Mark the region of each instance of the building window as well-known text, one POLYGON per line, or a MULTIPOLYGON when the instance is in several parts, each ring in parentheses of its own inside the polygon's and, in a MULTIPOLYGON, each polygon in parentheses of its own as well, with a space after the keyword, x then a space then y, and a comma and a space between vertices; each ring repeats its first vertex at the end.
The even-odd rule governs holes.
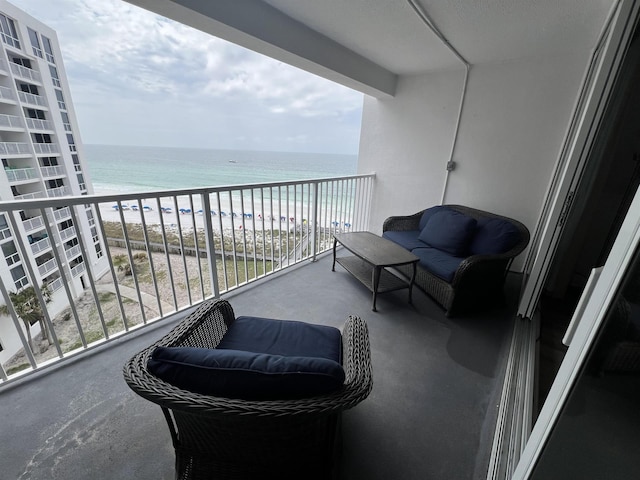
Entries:
POLYGON ((50 72, 52 79, 53 85, 57 87, 61 87, 61 85, 60 81, 56 67, 49 65, 50 72))
POLYGON ((50 134, 32 133, 34 143, 52 143, 51 135, 50 134))
POLYGON ((35 95, 39 95, 38 89, 37 86, 29 84, 21 83, 19 86, 21 91, 27 93, 29 93, 35 95))
POLYGON ((28 108, 26 110, 26 115, 28 118, 44 120, 46 119, 44 111, 28 108))
POLYGON ((20 50, 20 44, 18 39, 18 35, 16 30, 14 21, 2 14, 0 14, 0 35, 3 42, 20 50))
POLYGON ((34 55, 39 56, 37 57, 43 58, 43 54, 40 45, 37 32, 32 29, 28 27, 28 32, 34 55))
POLYGON ((52 45, 49 39, 43 35, 42 36, 42 41, 47 61, 48 61, 55 64, 55 60, 54 58, 52 45))
POLYGON ((24 270, 22 266, 18 265, 10 270, 14 284, 17 290, 19 290, 25 286, 29 283, 24 270))
POLYGON ((32 69, 31 61, 28 59, 23 58, 19 57, 14 57, 10 60, 15 64, 20 65, 30 69, 32 69))
POLYGON ((13 241, 10 241, 2 245, 2 251, 8 266, 12 265, 20 261, 20 257, 13 241))
POLYGON ((41 166, 45 167, 52 166, 58 166, 58 159, 55 157, 41 157, 40 160, 41 166))
POLYGON ((58 101, 58 105, 60 109, 65 110, 66 110, 66 104, 65 104, 63 95, 62 91, 58 89, 54 89, 55 91, 56 97, 58 101))
POLYGON ((64 185, 63 179, 54 179, 46 181, 48 184, 48 188, 52 189, 55 188, 63 187, 64 185))

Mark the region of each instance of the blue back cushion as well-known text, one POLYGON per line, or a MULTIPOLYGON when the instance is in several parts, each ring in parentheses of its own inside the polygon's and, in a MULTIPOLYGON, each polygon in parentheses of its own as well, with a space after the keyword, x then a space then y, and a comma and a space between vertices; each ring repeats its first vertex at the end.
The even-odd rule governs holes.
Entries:
POLYGON ((443 210, 452 211, 448 208, 443 206, 435 206, 425 210, 422 215, 421 219, 420 219, 418 228, 421 232, 425 227, 430 218, 436 213, 443 210))
POLYGON ((477 221, 476 220, 461 213, 450 209, 444 209, 433 214, 429 219, 421 233, 419 239, 431 246, 455 256, 463 256, 467 254, 469 250, 469 244, 476 230, 477 221))
POLYGON ((449 254, 435 248, 430 248, 418 248, 413 250, 412 253, 420 258, 419 265, 421 266, 431 273, 450 283, 453 279, 456 271, 464 259, 460 257, 455 257, 449 254))
POLYGON ((421 232, 418 230, 408 230, 406 231, 387 231, 383 232, 383 237, 388 239, 401 246, 409 251, 415 248, 417 248, 428 246, 418 238, 421 232))
POLYGON ((345 378, 344 370, 339 363, 323 358, 273 355, 233 350, 184 347, 157 347, 148 363, 149 370, 159 378, 179 388, 201 394, 253 400, 267 400, 306 397, 330 392, 339 388, 343 385, 345 378))
POLYGON ((470 254, 497 254, 506 252, 515 246, 521 239, 521 235, 516 226, 504 219, 491 218, 489 219, 483 219, 478 222, 478 227, 475 236, 470 245, 470 254))
POLYGON ((216 349, 193 348, 189 347, 157 348, 148 363, 148 368, 154 375, 180 388, 203 394, 246 399, 278 399, 304 397, 330 392, 342 386, 346 377, 341 365, 342 349, 341 331, 333 327, 309 324, 303 322, 278 320, 255 317, 237 317, 216 349))
POLYGON ((246 316, 240 316, 234 321, 217 348, 222 349, 242 350, 251 352, 278 355, 316 357, 324 358, 341 363, 342 343, 340 331, 336 328, 328 326, 310 324, 298 321, 280 320, 246 316))

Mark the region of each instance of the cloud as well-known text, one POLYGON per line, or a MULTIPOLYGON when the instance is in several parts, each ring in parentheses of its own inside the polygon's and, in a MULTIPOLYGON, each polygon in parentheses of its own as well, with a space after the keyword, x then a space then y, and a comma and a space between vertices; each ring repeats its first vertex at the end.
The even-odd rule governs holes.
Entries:
POLYGON ((141 132, 138 145, 158 138, 148 133, 149 117, 141 111, 166 112, 152 120, 156 128, 175 133, 161 138, 165 141, 180 142, 180 138, 200 138, 200 146, 228 148, 233 139, 241 138, 253 148, 278 149, 272 139, 281 139, 283 149, 295 146, 305 151, 357 152, 362 95, 337 84, 118 0, 15 0, 14 4, 57 31, 83 136, 89 143, 114 143, 102 140, 132 131, 141 132), (189 133, 171 119, 185 117, 191 119, 189 133), (107 130, 98 131, 99 119, 86 120, 89 115, 103 117, 107 130), (219 126, 226 136, 211 134, 211 125, 219 126), (354 136, 347 142, 340 128, 354 136))

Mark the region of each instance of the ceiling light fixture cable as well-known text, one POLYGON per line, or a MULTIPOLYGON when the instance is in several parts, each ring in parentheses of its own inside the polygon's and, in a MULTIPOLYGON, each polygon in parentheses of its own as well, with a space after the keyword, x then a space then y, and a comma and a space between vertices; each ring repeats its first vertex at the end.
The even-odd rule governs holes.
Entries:
POLYGON ((460 121, 462 116, 464 103, 466 96, 468 78, 471 65, 453 46, 437 27, 424 8, 419 4, 417 0, 406 0, 426 26, 430 29, 464 66, 465 72, 462 89, 458 114, 455 127, 450 156, 447 165, 444 184, 440 203, 444 205, 447 189, 450 170, 448 165, 453 165, 453 159, 457 143, 460 121))

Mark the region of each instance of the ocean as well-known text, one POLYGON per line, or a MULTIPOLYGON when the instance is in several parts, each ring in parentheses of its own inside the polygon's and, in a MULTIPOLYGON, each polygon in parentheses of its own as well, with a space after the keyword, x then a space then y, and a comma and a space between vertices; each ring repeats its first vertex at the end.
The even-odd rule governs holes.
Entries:
POLYGON ((350 175, 357 172, 357 155, 230 150, 101 145, 85 144, 84 148, 92 183, 97 194, 142 192, 146 191, 284 181, 350 175))

